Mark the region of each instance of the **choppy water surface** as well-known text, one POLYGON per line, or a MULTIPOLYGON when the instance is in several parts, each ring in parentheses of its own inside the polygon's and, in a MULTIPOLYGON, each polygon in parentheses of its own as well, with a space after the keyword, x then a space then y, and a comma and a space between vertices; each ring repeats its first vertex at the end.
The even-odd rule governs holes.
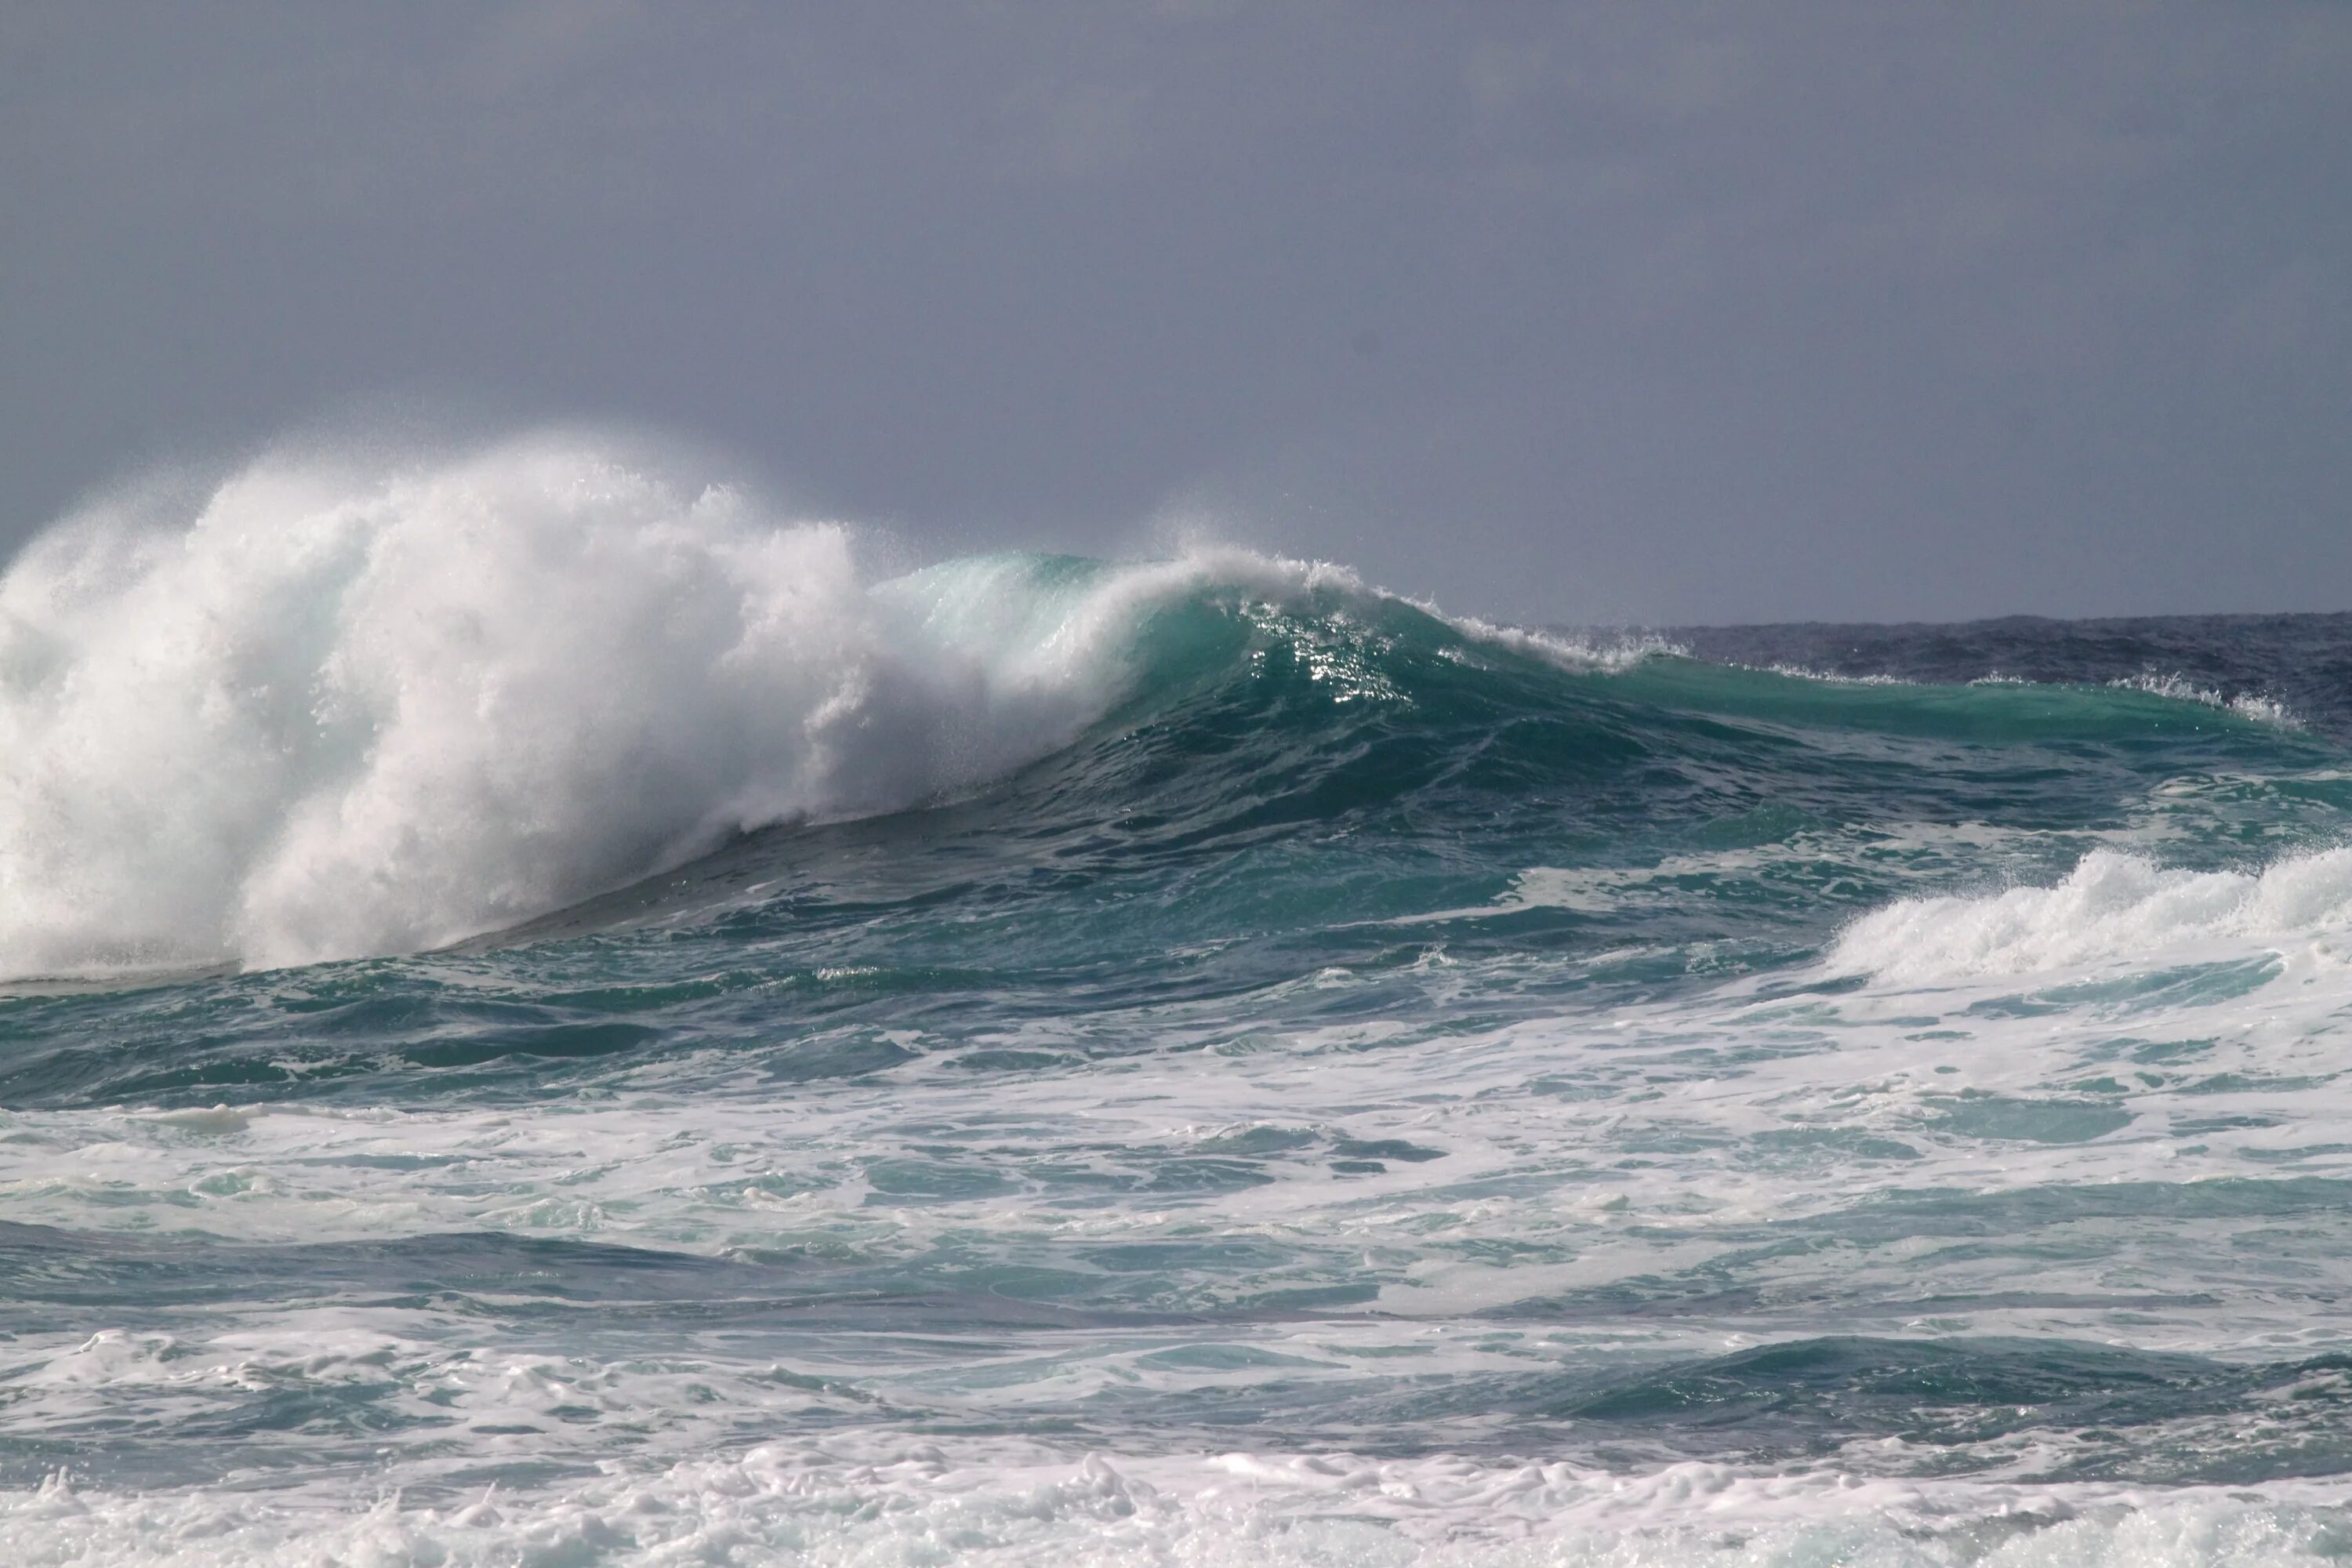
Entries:
POLYGON ((159 533, 118 509, 77 520, 19 559, 0 594, 0 1557, 12 1563, 2272 1563, 2352 1553, 2352 620, 2337 616, 1545 636, 1444 619, 1327 569, 1222 552, 1148 564, 996 556, 875 579, 840 530, 773 526, 740 497, 681 491, 613 453, 551 441, 390 476, 264 463, 159 533))

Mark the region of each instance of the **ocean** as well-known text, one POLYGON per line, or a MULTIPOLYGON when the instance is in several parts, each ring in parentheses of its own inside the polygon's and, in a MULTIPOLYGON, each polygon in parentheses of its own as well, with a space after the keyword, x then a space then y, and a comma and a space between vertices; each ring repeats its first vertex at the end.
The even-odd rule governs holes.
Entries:
POLYGON ((2286 616, 1616 632, 1497 626, 1385 594, 1348 570, 1203 544, 1131 562, 1006 552, 904 567, 857 529, 794 521, 632 444, 559 432, 426 460, 281 452, 198 487, 158 485, 98 499, 22 551, 0 588, 0 1563, 457 1568, 661 1564, 2224 1564, 2352 1556, 2352 616, 2286 616))

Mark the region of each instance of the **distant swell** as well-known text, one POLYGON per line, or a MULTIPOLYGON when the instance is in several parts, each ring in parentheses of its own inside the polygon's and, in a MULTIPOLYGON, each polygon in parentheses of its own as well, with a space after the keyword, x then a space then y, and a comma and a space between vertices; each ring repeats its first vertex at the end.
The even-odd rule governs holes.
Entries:
POLYGON ((849 530, 774 518, 734 489, 680 486, 599 441, 551 435, 405 468, 279 457, 255 462, 181 516, 153 519, 130 504, 96 506, 32 544, 0 584, 0 972, 17 975, 213 963, 267 965, 419 950, 545 912, 698 853, 730 833, 782 821, 888 812, 971 784, 1046 752, 1105 712, 1125 689, 1134 631, 1152 606, 1213 575, 1237 576, 1273 595, 1317 579, 1318 569, 1238 554, 1114 570, 1031 557, 984 557, 878 582, 864 574, 849 530))

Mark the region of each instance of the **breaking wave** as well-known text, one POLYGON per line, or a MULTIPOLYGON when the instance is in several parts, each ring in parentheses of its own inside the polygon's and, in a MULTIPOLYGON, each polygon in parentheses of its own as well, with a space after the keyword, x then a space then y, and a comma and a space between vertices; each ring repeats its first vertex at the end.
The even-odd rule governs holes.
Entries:
POLYGON ((1113 570, 1038 557, 982 557, 877 580, 842 524, 780 519, 735 489, 682 486, 590 440, 548 435, 436 463, 372 468, 281 456, 253 463, 179 518, 126 503, 96 505, 29 546, 0 588, 0 971, 16 974, 223 963, 268 965, 425 948, 557 908, 766 824, 891 811, 973 784, 1063 744, 1126 690, 1134 630, 1154 606, 1214 576, 1275 596, 1346 574, 1234 552, 1113 570))
POLYGON ((1863 916, 1845 930, 1830 954, 1831 968, 1907 984, 2086 968, 2132 962, 2201 942, 2307 940, 2352 928, 2352 849, 2334 848, 2284 858, 2258 871, 2202 871, 2162 867, 2146 858, 2110 849, 2093 850, 2055 887, 2015 887, 1987 895, 1906 899, 1863 916))

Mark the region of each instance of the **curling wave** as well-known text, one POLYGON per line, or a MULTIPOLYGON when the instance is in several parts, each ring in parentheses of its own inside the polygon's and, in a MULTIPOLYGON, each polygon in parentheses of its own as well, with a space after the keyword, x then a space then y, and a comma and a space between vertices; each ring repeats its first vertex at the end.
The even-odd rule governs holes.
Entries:
POLYGON ((1275 595, 1345 574, 1237 553, 1118 569, 1032 557, 983 557, 877 582, 861 569, 852 531, 835 523, 783 521, 730 488, 687 489, 590 439, 543 435, 436 464, 371 469, 280 455, 252 463, 182 517, 154 521, 129 504, 96 506, 35 542, 0 583, 0 973, 22 975, 224 963, 262 966, 426 948, 553 910, 769 823, 888 812, 972 784, 1052 750, 1106 711, 1127 688, 1133 632, 1155 605, 1213 575, 1275 595))

